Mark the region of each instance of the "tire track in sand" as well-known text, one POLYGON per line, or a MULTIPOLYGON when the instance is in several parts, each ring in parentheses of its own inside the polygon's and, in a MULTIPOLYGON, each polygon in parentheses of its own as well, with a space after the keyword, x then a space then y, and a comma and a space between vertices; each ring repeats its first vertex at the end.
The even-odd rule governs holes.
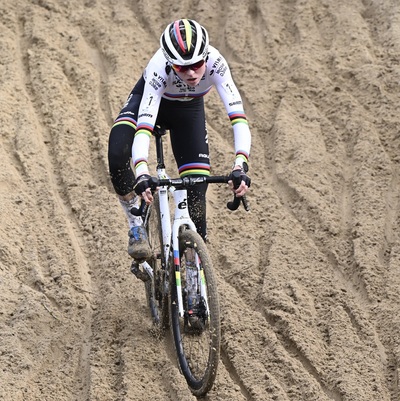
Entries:
MULTIPOLYGON (((58 163, 53 150, 58 148, 47 126, 49 120, 42 112, 41 101, 37 96, 35 80, 35 66, 31 62, 33 44, 32 39, 29 35, 29 22, 25 15, 18 20, 17 41, 20 75, 28 103, 23 107, 27 110, 32 110, 30 117, 26 116, 23 121, 31 120, 31 126, 36 128, 36 132, 30 135, 37 137, 38 150, 41 154, 41 163, 37 164, 25 147, 23 142, 27 140, 25 127, 21 125, 17 131, 16 152, 19 164, 24 168, 19 171, 24 172, 23 178, 29 188, 36 181, 33 197, 33 204, 40 205, 37 210, 42 217, 35 217, 47 221, 47 232, 55 231, 50 227, 55 223, 63 234, 57 235, 60 241, 55 246, 61 250, 65 245, 69 248, 65 253, 66 260, 60 265, 65 265, 66 270, 60 272, 53 280, 65 282, 71 292, 75 290, 82 294, 82 307, 86 309, 83 319, 86 323, 82 327, 77 339, 80 345, 73 353, 77 360, 77 366, 72 368, 71 374, 75 389, 70 390, 82 398, 87 398, 90 373, 89 353, 91 332, 90 328, 91 312, 88 306, 91 301, 91 285, 88 273, 90 269, 88 261, 83 250, 83 244, 78 223, 75 218, 65 194, 67 189, 63 182, 58 163), (36 174, 41 174, 44 169, 47 182, 38 181, 36 174), (79 266, 79 269, 69 269, 67 265, 79 266), (68 242, 63 244, 66 237, 68 242), (72 279, 71 283, 68 277, 72 279)), ((36 264, 32 264, 30 274, 39 278, 33 288, 43 294, 57 311, 56 315, 60 316, 60 325, 68 325, 68 315, 62 302, 48 285, 46 276, 54 273, 42 269, 44 255, 39 255, 36 264)), ((70 355, 69 344, 70 338, 66 337, 67 342, 61 340, 60 349, 64 348, 64 352, 70 355)), ((61 359, 53 354, 53 369, 57 369, 61 359)), ((38 212, 31 210, 33 216, 38 212)), ((48 246, 53 247, 48 240, 48 246)), ((49 369, 48 363, 45 368, 49 369)))

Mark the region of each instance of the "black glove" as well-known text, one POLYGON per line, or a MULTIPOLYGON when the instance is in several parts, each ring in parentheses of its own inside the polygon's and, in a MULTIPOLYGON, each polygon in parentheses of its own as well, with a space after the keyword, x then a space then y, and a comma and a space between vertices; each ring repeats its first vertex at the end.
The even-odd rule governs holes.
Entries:
POLYGON ((251 183, 251 181, 250 177, 247 176, 246 172, 242 169, 236 169, 231 172, 229 176, 229 179, 232 180, 233 184, 233 185, 235 189, 239 187, 241 183, 241 181, 244 181, 247 186, 250 187, 251 183))
POLYGON ((134 188, 136 194, 140 196, 142 193, 146 191, 146 189, 150 187, 149 182, 149 178, 150 180, 151 176, 147 174, 142 174, 144 175, 140 175, 137 179, 134 188))

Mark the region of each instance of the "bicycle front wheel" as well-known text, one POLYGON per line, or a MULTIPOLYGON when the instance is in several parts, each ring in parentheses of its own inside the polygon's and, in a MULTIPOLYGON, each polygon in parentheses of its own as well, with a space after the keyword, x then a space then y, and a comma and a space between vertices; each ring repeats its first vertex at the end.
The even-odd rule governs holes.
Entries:
POLYGON ((211 262, 205 243, 199 234, 191 230, 183 230, 179 236, 180 281, 181 285, 184 310, 184 317, 179 316, 177 279, 171 273, 170 298, 170 310, 171 328, 180 369, 186 380, 193 394, 197 396, 203 396, 210 390, 215 380, 220 354, 220 343, 221 339, 220 326, 220 313, 217 286, 211 262), (194 260, 200 265, 200 269, 192 269, 194 260))

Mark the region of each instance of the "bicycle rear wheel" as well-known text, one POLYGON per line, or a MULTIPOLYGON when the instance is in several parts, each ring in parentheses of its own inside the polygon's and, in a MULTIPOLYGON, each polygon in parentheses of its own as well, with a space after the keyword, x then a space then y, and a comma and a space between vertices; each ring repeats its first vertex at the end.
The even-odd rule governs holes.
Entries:
POLYGON ((165 279, 166 269, 165 257, 162 248, 162 241, 161 226, 159 206, 159 198, 157 193, 155 193, 153 202, 149 207, 145 224, 152 252, 152 257, 148 262, 153 271, 153 277, 145 283, 146 295, 153 320, 156 326, 163 331, 169 325, 168 310, 168 288, 169 280, 165 279))
POLYGON ((183 292, 184 317, 179 317, 177 294, 177 287, 175 277, 171 277, 170 310, 171 328, 180 368, 193 394, 197 396, 205 395, 211 388, 215 380, 220 354, 220 314, 217 287, 212 265, 204 242, 199 234, 191 230, 183 230, 179 236, 180 252, 180 276, 183 292), (203 298, 198 292, 199 301, 196 308, 195 319, 188 294, 186 289, 191 281, 188 255, 193 256, 194 253, 198 255, 201 267, 201 279, 205 285, 206 293, 203 298))

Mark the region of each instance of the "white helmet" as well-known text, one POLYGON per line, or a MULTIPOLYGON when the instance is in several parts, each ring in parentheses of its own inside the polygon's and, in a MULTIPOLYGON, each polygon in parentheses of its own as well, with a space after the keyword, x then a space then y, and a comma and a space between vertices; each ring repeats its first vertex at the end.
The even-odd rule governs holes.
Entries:
POLYGON ((182 65, 190 65, 206 59, 208 51, 209 39, 206 29, 197 22, 193 20, 184 19, 180 19, 168 25, 160 38, 160 45, 165 57, 171 64, 182 65))

